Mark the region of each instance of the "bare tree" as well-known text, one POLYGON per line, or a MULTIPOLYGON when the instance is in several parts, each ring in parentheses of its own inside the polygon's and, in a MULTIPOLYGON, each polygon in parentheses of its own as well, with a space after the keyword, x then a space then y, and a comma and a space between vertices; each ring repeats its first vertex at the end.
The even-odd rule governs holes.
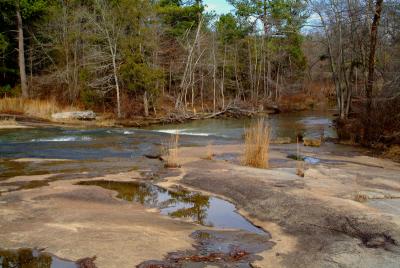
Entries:
MULTIPOLYGON (((122 33, 122 29, 120 25, 118 25, 117 19, 112 12, 112 7, 108 5, 106 1, 102 0, 95 0, 96 8, 95 13, 91 17, 91 21, 95 27, 98 31, 97 32, 101 38, 105 41, 105 46, 108 50, 108 54, 109 62, 111 65, 113 84, 110 84, 109 73, 103 80, 102 78, 104 88, 114 87, 116 93, 117 103, 117 116, 121 118, 121 97, 118 70, 118 65, 117 61, 119 57, 119 49, 118 45, 119 43, 119 39, 122 33)), ((103 53, 99 52, 104 55, 107 55, 107 53, 103 53)))
POLYGON ((18 60, 19 64, 20 80, 21 84, 22 96, 24 98, 28 98, 29 96, 28 88, 27 84, 26 71, 25 56, 24 41, 23 24, 20 7, 20 4, 19 0, 18 0, 16 4, 16 15, 17 19, 18 35, 18 60))
MULTIPOLYGON (((378 27, 380 21, 382 9, 383 0, 376 0, 375 11, 373 21, 371 26, 370 43, 370 48, 368 64, 368 75, 366 89, 366 94, 367 100, 366 105, 367 117, 369 122, 371 116, 372 100, 372 91, 374 83, 375 62, 376 44, 377 43, 378 27)), ((368 139, 370 134, 370 125, 368 121, 366 128, 366 139, 368 139)))

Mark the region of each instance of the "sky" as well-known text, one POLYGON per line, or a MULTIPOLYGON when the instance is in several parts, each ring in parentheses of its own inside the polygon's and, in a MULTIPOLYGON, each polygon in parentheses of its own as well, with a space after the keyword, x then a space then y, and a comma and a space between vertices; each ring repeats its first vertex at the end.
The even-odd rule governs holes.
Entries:
POLYGON ((203 2, 207 5, 206 10, 209 11, 214 11, 218 14, 224 14, 229 12, 232 11, 233 7, 225 0, 204 0, 203 2))
MULTIPOLYGON (((203 2, 206 6, 206 11, 214 11, 219 15, 228 13, 234 10, 233 6, 229 4, 226 0, 203 0, 203 2)), ((316 14, 312 14, 307 21, 307 24, 316 25, 320 24, 319 23, 319 18, 316 14)), ((303 32, 307 32, 312 30, 313 28, 309 26, 305 26, 302 30, 303 32)))

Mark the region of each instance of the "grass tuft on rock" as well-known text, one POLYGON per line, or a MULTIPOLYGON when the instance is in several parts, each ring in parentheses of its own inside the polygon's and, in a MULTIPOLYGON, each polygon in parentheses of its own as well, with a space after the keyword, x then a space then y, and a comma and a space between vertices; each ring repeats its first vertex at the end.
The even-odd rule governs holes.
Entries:
POLYGON ((163 148, 163 152, 166 156, 163 158, 165 162, 164 166, 167 168, 179 168, 180 166, 179 162, 178 161, 179 139, 179 134, 177 131, 175 135, 171 135, 170 139, 166 142, 164 143, 163 148))
POLYGON ((356 195, 355 193, 354 200, 361 203, 368 201, 368 196, 365 194, 361 193, 357 193, 356 195))
POLYGON ((259 168, 269 168, 269 151, 271 136, 270 127, 261 119, 249 126, 251 127, 245 129, 245 133, 244 137, 245 141, 244 148, 244 152, 242 160, 243 165, 259 168))
POLYGON ((213 160, 214 155, 213 150, 212 144, 210 141, 207 145, 206 150, 206 155, 204 159, 209 160, 213 160))

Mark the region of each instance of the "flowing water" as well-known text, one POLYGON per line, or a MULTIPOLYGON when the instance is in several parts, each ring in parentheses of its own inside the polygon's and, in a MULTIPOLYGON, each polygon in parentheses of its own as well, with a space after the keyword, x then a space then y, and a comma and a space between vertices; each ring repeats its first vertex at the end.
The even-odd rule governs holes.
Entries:
MULTIPOLYGON (((107 128, 86 129, 58 128, 54 127, 46 128, 41 128, 6 130, 0 130, 0 159, 17 158, 44 158, 82 160, 97 160, 107 158, 130 158, 158 152, 162 142, 167 140, 171 133, 180 133, 180 146, 191 146, 206 145, 211 137, 217 144, 234 143, 243 138, 243 127, 249 125, 252 119, 211 119, 209 120, 199 120, 177 125, 158 125, 145 129, 139 129, 127 128, 123 129, 107 128)), ((295 113, 297 114, 283 114, 273 115, 266 119, 270 126, 275 137, 289 137, 293 138, 299 133, 309 137, 320 137, 323 133, 324 137, 335 137, 335 132, 332 126, 332 116, 327 114, 295 113)))
MULTIPOLYGON (((140 162, 139 158, 145 155, 155 155, 159 154, 162 144, 168 140, 171 134, 178 132, 180 136, 180 146, 203 146, 212 141, 213 144, 225 144, 241 142, 243 134, 243 127, 249 125, 252 119, 211 119, 209 120, 199 120, 177 125, 158 125, 145 129, 122 128, 124 129, 108 128, 82 129, 53 127, 41 128, 6 130, 0 130, 0 180, 19 175, 31 175, 52 173, 93 172, 101 173, 114 172, 120 172, 132 169, 132 160, 140 162), (9 161, 19 158, 67 159, 71 161, 33 162, 26 161, 22 162, 9 161)), ((324 137, 335 137, 335 133, 332 127, 332 116, 324 113, 296 113, 273 115, 266 119, 270 125, 274 137, 291 137, 293 141, 295 136, 301 132, 303 136, 320 137, 323 133, 324 137)))
MULTIPOLYGON (((301 134, 306 137, 313 137, 318 138, 322 136, 334 138, 336 137, 336 133, 333 127, 333 115, 328 113, 300 112, 302 113, 279 114, 271 115, 265 119, 271 127, 273 137, 291 137, 294 141, 297 134, 301 134)), ((162 133, 178 133, 183 136, 187 135, 192 136, 217 138, 220 137, 230 139, 241 139, 243 135, 243 129, 256 119, 227 119, 223 120, 219 119, 210 119, 206 120, 200 120, 190 121, 186 123, 180 124, 158 125, 147 128, 162 133)))

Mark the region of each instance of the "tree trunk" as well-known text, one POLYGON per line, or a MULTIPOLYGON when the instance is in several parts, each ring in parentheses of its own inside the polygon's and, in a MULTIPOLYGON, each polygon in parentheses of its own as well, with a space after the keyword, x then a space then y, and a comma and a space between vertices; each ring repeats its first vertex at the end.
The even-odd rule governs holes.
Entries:
POLYGON ((250 97, 253 102, 254 97, 253 94, 253 93, 254 89, 253 91, 254 86, 253 82, 254 82, 253 78, 252 63, 252 56, 250 44, 250 39, 248 42, 249 65, 249 72, 250 88, 250 97))
POLYGON ((370 139, 371 133, 371 128, 370 123, 371 119, 372 97, 372 93, 374 81, 375 59, 376 46, 377 40, 377 30, 380 20, 382 8, 383 0, 377 0, 376 2, 374 18, 371 26, 370 45, 370 51, 368 65, 368 76, 366 88, 366 94, 367 100, 366 104, 367 118, 367 123, 365 137, 366 140, 370 139))
POLYGON ((267 16, 267 0, 263 0, 263 22, 264 30, 264 34, 266 37, 268 33, 267 16))
POLYGON ((222 109, 226 108, 225 107, 225 100, 224 89, 225 77, 225 73, 226 57, 226 51, 227 49, 225 44, 224 51, 223 66, 222 73, 221 90, 222 105, 222 109))
POLYGON ((215 46, 215 38, 213 34, 213 51, 212 49, 213 55, 213 111, 215 114, 216 110, 216 66, 217 62, 216 64, 215 46))
POLYGON ((117 115, 119 119, 121 116, 121 112, 120 95, 120 91, 118 78, 116 62, 116 48, 115 46, 113 51, 113 49, 110 42, 110 46, 112 58, 113 72, 115 85, 117 98, 117 115))
POLYGON ((19 66, 20 76, 22 95, 23 98, 28 98, 29 96, 27 83, 26 72, 25 61, 24 40, 23 29, 23 25, 19 4, 19 0, 17 3, 16 17, 17 15, 18 36, 18 54, 19 66))
POLYGON ((144 113, 145 117, 148 117, 149 115, 149 108, 148 103, 147 92, 146 90, 143 96, 144 113))

